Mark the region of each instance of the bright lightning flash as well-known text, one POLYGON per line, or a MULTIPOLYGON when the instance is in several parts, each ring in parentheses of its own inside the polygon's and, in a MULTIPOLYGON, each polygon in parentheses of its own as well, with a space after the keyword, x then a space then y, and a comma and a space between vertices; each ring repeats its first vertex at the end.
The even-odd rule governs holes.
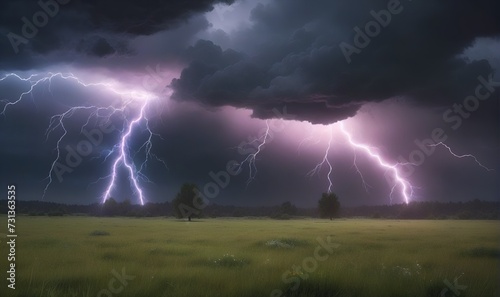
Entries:
POLYGON ((330 193, 332 192, 332 182, 331 178, 332 170, 333 169, 331 164, 328 158, 329 153, 330 153, 332 138, 333 130, 333 126, 329 126, 329 138, 327 147, 325 151, 324 157, 322 158, 321 162, 316 165, 311 171, 309 171, 307 175, 311 177, 316 174, 319 174, 322 168, 325 163, 328 165, 329 169, 327 176, 328 181, 328 185, 327 192, 330 193))
POLYGON ((478 165, 488 171, 494 171, 494 169, 489 168, 484 165, 478 161, 478 160, 474 155, 470 154, 459 155, 453 152, 451 148, 447 145, 442 142, 439 142, 439 143, 427 145, 433 147, 442 146, 446 148, 450 153, 452 155, 457 158, 470 158, 474 160, 478 165))
POLYGON ((408 204, 412 195, 413 191, 413 187, 411 186, 410 182, 402 177, 398 167, 400 164, 399 163, 392 165, 386 161, 370 147, 364 144, 360 144, 354 141, 351 135, 345 128, 343 122, 339 122, 340 126, 342 132, 346 137, 349 143, 353 148, 358 149, 364 152, 373 159, 375 159, 379 166, 391 172, 393 176, 394 180, 394 185, 391 190, 390 196, 392 202, 392 196, 395 189, 398 185, 400 187, 401 195, 404 199, 407 205, 408 204))
POLYGON ((354 150, 354 153, 353 166, 356 170, 356 171, 359 175, 361 179, 363 186, 364 187, 366 192, 368 193, 368 188, 371 187, 366 181, 362 173, 357 164, 357 159, 356 150, 354 150))
POLYGON ((73 82, 87 88, 99 88, 105 91, 113 93, 121 97, 120 102, 106 106, 86 105, 70 107, 67 111, 51 117, 46 133, 47 139, 57 129, 61 129, 63 133, 56 142, 56 157, 51 166, 47 179, 48 181, 44 190, 42 198, 46 195, 47 190, 52 183, 54 174, 61 156, 61 146, 64 138, 69 134, 65 124, 68 119, 75 115, 78 111, 90 111, 86 123, 81 127, 80 133, 93 120, 104 118, 108 120, 115 114, 120 114, 124 121, 124 126, 120 136, 120 141, 105 157, 105 161, 109 156, 114 158, 110 175, 99 179, 110 179, 109 183, 102 197, 103 204, 110 197, 113 190, 116 186, 116 180, 118 168, 123 165, 128 173, 131 186, 133 190, 138 196, 141 206, 145 201, 144 193, 140 186, 139 179, 150 181, 143 173, 149 159, 153 158, 165 165, 165 162, 151 152, 152 144, 152 136, 160 136, 152 132, 149 126, 149 120, 146 113, 150 102, 158 97, 153 94, 145 91, 124 88, 116 83, 85 83, 79 78, 72 74, 55 73, 33 74, 26 78, 14 73, 9 73, 0 79, 0 83, 8 79, 14 79, 29 83, 29 89, 23 92, 13 101, 4 100, 0 101, 5 104, 1 110, 0 115, 6 116, 7 110, 19 103, 29 94, 34 101, 34 92, 36 88, 47 86, 47 90, 52 94, 51 84, 55 78, 73 82), (148 138, 139 150, 144 149, 146 157, 138 170, 131 156, 131 150, 129 146, 131 136, 141 123, 149 134, 148 138), (140 106, 138 114, 132 121, 128 120, 129 110, 133 110, 138 108, 137 102, 140 106))
POLYGON ((269 122, 270 121, 266 120, 266 129, 264 135, 258 138, 254 139, 251 143, 255 142, 257 144, 255 152, 248 155, 243 161, 238 164, 237 165, 238 169, 237 171, 239 172, 244 164, 247 163, 249 168, 249 177, 246 183, 249 184, 254 180, 257 174, 256 159, 259 154, 270 137, 270 129, 269 122))

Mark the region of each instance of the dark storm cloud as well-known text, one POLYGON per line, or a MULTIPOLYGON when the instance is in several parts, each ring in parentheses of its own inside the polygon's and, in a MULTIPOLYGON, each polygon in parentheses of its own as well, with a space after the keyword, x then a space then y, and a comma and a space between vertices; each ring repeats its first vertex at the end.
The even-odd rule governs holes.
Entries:
MULTIPOLYGON (((339 46, 343 42, 354 44, 355 26, 362 28, 373 19, 369 11, 387 9, 387 1, 325 1, 272 0, 253 9, 251 20, 232 26, 244 14, 239 11, 229 18, 221 17, 225 33, 204 14, 213 4, 227 1, 168 1, 117 2, 70 1, 53 17, 15 54, 6 35, 10 32, 21 34, 23 15, 30 19, 40 8, 35 1, 9 1, 0 1, 0 67, 2 71, 28 70, 23 77, 35 72, 66 71, 66 67, 89 82, 108 78, 135 89, 158 93, 176 76, 181 75, 171 85, 179 102, 161 102, 151 110, 166 108, 148 121, 152 129, 165 140, 156 139, 152 152, 167 162, 168 170, 159 162, 149 164, 145 172, 153 183, 142 183, 149 202, 171 200, 184 182, 194 182, 201 187, 213 181, 209 173, 223 171, 230 160, 243 161, 247 156, 233 148, 257 135, 257 130, 265 128, 265 122, 248 119, 248 112, 214 108, 227 105, 253 110, 253 116, 259 118, 278 117, 275 108, 286 118, 329 124, 357 114, 358 129, 352 131, 355 139, 378 148, 391 162, 397 162, 399 155, 407 159, 414 150, 420 149, 413 140, 429 139, 433 128, 442 128, 450 138, 446 141, 460 153, 478 153, 479 159, 497 172, 485 172, 469 159, 455 160, 440 147, 416 169, 411 182, 418 187, 415 199, 443 200, 498 199, 498 160, 499 121, 498 90, 455 130, 442 119, 443 112, 473 94, 480 75, 486 77, 499 66, 493 53, 486 62, 484 42, 476 45, 468 62, 461 54, 481 35, 488 41, 498 32, 499 9, 494 1, 402 1, 403 10, 359 53, 352 54, 349 64, 339 46), (374 116, 364 111, 372 107, 374 116)), ((46 140, 45 133, 52 116, 78 104, 109 104, 110 94, 54 79, 50 88, 46 84, 38 86, 33 97, 25 96, 23 102, 0 117, 0 137, 5 144, 0 149, 0 154, 5 171, 0 174, 2 180, 20 181, 21 187, 33 191, 22 199, 40 199, 51 164, 57 156, 53 146, 64 131, 57 129, 46 140)), ((309 180, 305 176, 323 156, 325 143, 312 144, 299 155, 297 149, 309 132, 291 128, 276 134, 276 139, 266 145, 257 159, 258 173, 254 182, 245 187, 248 176, 247 166, 212 202, 216 203, 248 205, 276 204, 288 200, 303 206, 315 206, 326 186, 325 171, 309 180)), ((342 198, 342 204, 386 203, 391 187, 374 161, 346 146, 344 138, 336 137, 332 152, 334 189, 342 198), (354 158, 373 190, 366 194, 353 167, 354 158)), ((102 142, 61 182, 55 180, 45 196, 49 201, 85 203, 99 201, 107 180, 91 183, 109 174, 112 158, 100 158, 118 143, 123 117, 112 121, 118 130, 106 134, 102 142)), ((91 111, 82 110, 67 120, 68 134, 62 143, 61 162, 68 156, 67 145, 74 148, 87 139, 80 129, 91 111)), ((0 84, 2 99, 12 101, 29 88, 26 82, 8 78, 0 84)), ((129 198, 137 202, 126 175, 122 172, 115 196, 118 200, 129 198)), ((130 142, 132 152, 138 150, 146 136, 138 128, 130 142)), ((290 125, 308 125, 314 131, 323 127, 288 121, 290 125)), ((244 8, 256 6, 254 0, 246 0, 244 8)), ((134 156, 135 164, 140 164, 142 152, 134 156)), ((95 128, 97 123, 91 122, 87 129, 95 128)))
POLYGON ((227 105, 250 108, 255 111, 254 116, 264 118, 272 117, 271 109, 287 104, 294 107, 296 118, 316 123, 330 123, 353 115, 360 106, 367 102, 377 102, 393 97, 406 96, 425 106, 449 106, 451 102, 464 97, 474 90, 479 75, 486 77, 493 72, 487 61, 467 61, 458 56, 479 37, 500 35, 500 3, 496 1, 386 1, 323 1, 278 0, 265 5, 258 5, 252 12, 253 26, 230 35, 230 49, 224 50, 216 44, 202 40, 188 50, 187 59, 192 62, 182 72, 180 78, 173 81, 174 99, 198 101, 208 106, 222 106, 227 105), (371 11, 389 10, 388 6, 397 7, 386 27, 380 26, 380 33, 372 38, 367 45, 346 56, 340 46, 344 42, 356 47, 354 27, 358 27, 365 32, 365 25, 374 19, 371 11))
POLYGON ((82 40, 80 44, 79 51, 87 53, 87 54, 99 57, 104 57, 112 54, 116 52, 115 48, 111 46, 109 42, 105 39, 101 37, 100 37, 95 40, 90 41, 88 40, 82 40))
POLYGON ((117 1, 106 1, 92 0, 86 1, 82 5, 88 13, 93 24, 101 28, 108 28, 113 31, 119 33, 129 33, 135 35, 148 35, 163 30, 168 29, 173 25, 185 19, 194 12, 204 12, 213 9, 213 4, 218 2, 230 4, 235 0, 198 0, 176 1, 141 0, 117 1))
MULTIPOLYGON (((148 35, 174 27, 179 26, 193 14, 212 10, 215 3, 232 3, 234 0, 203 0, 171 1, 143 0, 113 1, 43 0, 39 1, 21 0, 13 0, 0 2, 0 55, 1 59, 0 67, 12 69, 31 69, 49 64, 55 61, 41 61, 31 56, 45 55, 53 51, 73 51, 80 40, 97 33, 104 33, 118 38, 148 35)), ((111 54, 115 50, 108 40, 100 40, 88 48, 91 54, 101 57, 111 54)), ((74 55, 63 55, 68 60, 74 59, 74 55)))

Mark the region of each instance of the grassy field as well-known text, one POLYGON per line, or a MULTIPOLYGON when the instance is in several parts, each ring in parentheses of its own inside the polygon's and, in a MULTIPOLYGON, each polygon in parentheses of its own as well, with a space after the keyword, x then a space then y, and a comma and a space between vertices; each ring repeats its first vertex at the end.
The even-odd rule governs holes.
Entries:
MULTIPOLYGON (((17 221, 16 270, 16 291, 7 289, 6 272, 1 282, 0 296, 206 296, 399 296, 455 296, 453 290, 461 296, 499 296, 500 264, 500 226, 498 221, 423 221, 369 220, 293 220, 205 219, 188 223, 166 218, 139 219, 125 218, 65 217, 19 217, 17 221)), ((6 270, 8 247, 2 235, 0 250, 1 270, 6 270)))

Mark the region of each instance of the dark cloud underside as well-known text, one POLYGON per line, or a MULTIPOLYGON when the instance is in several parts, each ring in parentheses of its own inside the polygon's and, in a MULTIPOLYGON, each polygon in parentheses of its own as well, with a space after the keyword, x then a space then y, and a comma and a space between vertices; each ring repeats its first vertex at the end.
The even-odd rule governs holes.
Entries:
MULTIPOLYGON (((0 58, 0 67, 11 69, 29 69, 40 65, 42 63, 34 60, 29 56, 49 53, 53 51, 73 51, 80 42, 89 36, 104 35, 88 52, 88 54, 102 57, 116 51, 105 38, 112 39, 148 35, 182 25, 184 21, 194 14, 212 10, 215 3, 231 3, 235 0, 190 0, 182 1, 156 0, 100 1, 96 0, 82 1, 60 1, 67 4, 59 4, 55 1, 42 1, 42 3, 51 3, 41 7, 37 1, 23 0, 0 1, 0 58), (26 22, 22 20, 24 16, 31 24, 37 13, 46 11, 45 6, 50 13, 46 24, 41 17, 42 26, 34 26, 36 32, 27 36, 23 33, 23 27, 26 22), (26 39, 20 43, 18 38, 8 34, 13 34, 26 39)), ((26 32, 34 32, 31 28, 26 32)), ((66 59, 71 61, 71 55, 66 59)))
POLYGON ((178 100, 194 100, 210 106, 229 105, 253 109, 256 117, 272 118, 272 109, 288 103, 294 107, 296 118, 316 123, 328 123, 340 120, 352 115, 364 102, 375 102, 398 96, 407 96, 419 104, 434 106, 445 106, 473 91, 478 82, 476 78, 481 75, 487 78, 493 71, 487 61, 468 62, 458 56, 477 38, 485 36, 497 36, 500 32, 500 3, 496 1, 402 1, 398 7, 398 14, 392 14, 390 23, 385 27, 381 27, 380 34, 372 38, 367 46, 349 56, 352 63, 348 63, 339 45, 344 42, 354 46, 355 26, 364 30, 366 24, 375 18, 369 13, 387 9, 388 1, 326 1, 277 0, 267 5, 257 6, 252 13, 253 27, 236 34, 235 38, 242 46, 237 49, 222 50, 218 45, 207 41, 201 41, 189 49, 187 57, 191 62, 178 79, 173 81, 174 98, 178 100))

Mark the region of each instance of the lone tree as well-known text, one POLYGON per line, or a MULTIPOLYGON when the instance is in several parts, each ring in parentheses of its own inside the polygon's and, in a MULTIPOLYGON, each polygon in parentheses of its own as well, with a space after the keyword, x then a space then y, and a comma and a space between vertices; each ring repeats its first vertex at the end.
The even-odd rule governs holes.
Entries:
POLYGON ((338 197, 335 193, 331 192, 327 193, 323 193, 321 198, 318 202, 318 206, 319 212, 321 218, 330 218, 331 221, 338 213, 340 208, 340 205, 338 197))
POLYGON ((188 218, 189 222, 194 215, 199 217, 201 214, 201 208, 205 207, 203 200, 200 204, 201 197, 197 196, 198 190, 196 184, 184 183, 176 197, 172 202, 175 214, 177 218, 188 218))
POLYGON ((296 215, 297 211, 297 210, 296 206, 291 203, 292 202, 287 201, 282 204, 281 203, 280 210, 279 210, 281 214, 291 215, 296 215))
POLYGON ((103 214, 106 216, 114 216, 119 214, 119 210, 118 208, 119 204, 118 203, 114 198, 110 197, 104 202, 103 209, 103 214))

